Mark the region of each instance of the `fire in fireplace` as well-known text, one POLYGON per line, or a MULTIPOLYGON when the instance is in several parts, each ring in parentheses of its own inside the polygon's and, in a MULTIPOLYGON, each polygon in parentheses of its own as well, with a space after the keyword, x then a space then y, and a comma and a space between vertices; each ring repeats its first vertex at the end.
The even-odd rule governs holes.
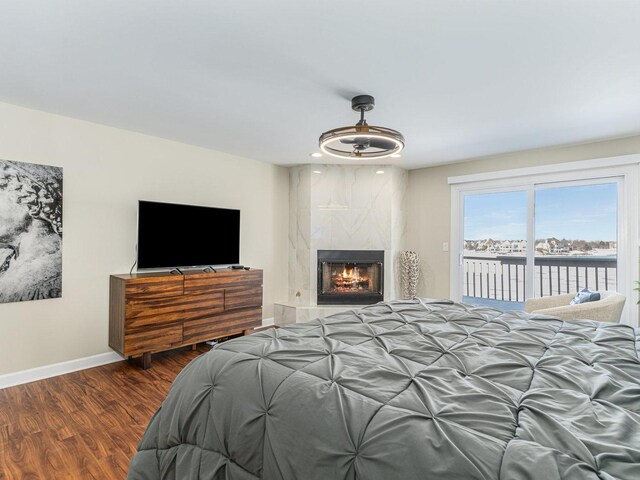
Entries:
POLYGON ((364 305, 378 302, 383 300, 383 269, 384 251, 325 250, 318 250, 318 284, 317 301, 318 305, 343 304, 364 305))

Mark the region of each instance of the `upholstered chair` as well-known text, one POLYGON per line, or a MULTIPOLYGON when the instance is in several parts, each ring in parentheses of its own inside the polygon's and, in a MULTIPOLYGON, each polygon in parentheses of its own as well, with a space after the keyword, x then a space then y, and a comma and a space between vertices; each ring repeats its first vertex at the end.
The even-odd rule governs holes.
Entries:
POLYGON ((576 294, 567 294, 528 299, 525 302, 525 312, 554 316, 564 320, 581 320, 583 319, 614 323, 619 323, 626 298, 624 295, 611 291, 600 291, 600 300, 578 304, 569 304, 576 294))

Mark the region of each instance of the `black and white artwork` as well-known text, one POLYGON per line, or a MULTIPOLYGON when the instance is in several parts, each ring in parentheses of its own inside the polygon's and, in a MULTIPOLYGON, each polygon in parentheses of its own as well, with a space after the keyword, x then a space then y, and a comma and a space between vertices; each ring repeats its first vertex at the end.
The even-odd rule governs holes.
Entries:
POLYGON ((0 159, 0 303, 15 302, 62 297, 62 195, 63 177, 62 168, 50 166, 3 160, 0 159))

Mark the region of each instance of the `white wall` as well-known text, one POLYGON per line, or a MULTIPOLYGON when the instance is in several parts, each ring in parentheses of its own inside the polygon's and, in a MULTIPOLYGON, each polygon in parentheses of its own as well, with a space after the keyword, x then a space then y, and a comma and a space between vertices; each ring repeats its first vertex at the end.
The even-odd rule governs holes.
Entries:
POLYGON ((0 305, 0 374, 8 373, 97 354, 108 351, 108 280, 110 274, 128 272, 135 258, 137 199, 144 199, 241 209, 241 263, 264 270, 264 318, 273 316, 273 302, 287 298, 288 169, 140 134, 0 103, 0 159, 54 165, 64 168, 63 298, 0 305))
POLYGON ((450 261, 449 252, 444 252, 441 245, 445 242, 450 243, 451 197, 448 177, 484 172, 488 172, 574 161, 603 158, 631 154, 640 153, 640 135, 626 138, 565 147, 534 150, 489 157, 467 162, 413 170, 409 172, 408 207, 407 248, 418 252, 421 257, 421 279, 418 292, 420 296, 440 298, 450 298, 450 261))

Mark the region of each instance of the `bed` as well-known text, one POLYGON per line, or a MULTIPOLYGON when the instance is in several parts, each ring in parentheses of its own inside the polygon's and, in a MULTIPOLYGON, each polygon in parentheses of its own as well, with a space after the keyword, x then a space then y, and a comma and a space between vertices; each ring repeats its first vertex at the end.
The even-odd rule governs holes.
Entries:
POLYGON ((519 312, 504 313, 491 309, 449 302, 414 300, 386 302, 280 329, 274 329, 222 343, 189 364, 176 379, 164 403, 152 419, 131 463, 128 479, 288 480, 335 479, 640 479, 640 329, 591 321, 565 322, 558 319, 519 312))

